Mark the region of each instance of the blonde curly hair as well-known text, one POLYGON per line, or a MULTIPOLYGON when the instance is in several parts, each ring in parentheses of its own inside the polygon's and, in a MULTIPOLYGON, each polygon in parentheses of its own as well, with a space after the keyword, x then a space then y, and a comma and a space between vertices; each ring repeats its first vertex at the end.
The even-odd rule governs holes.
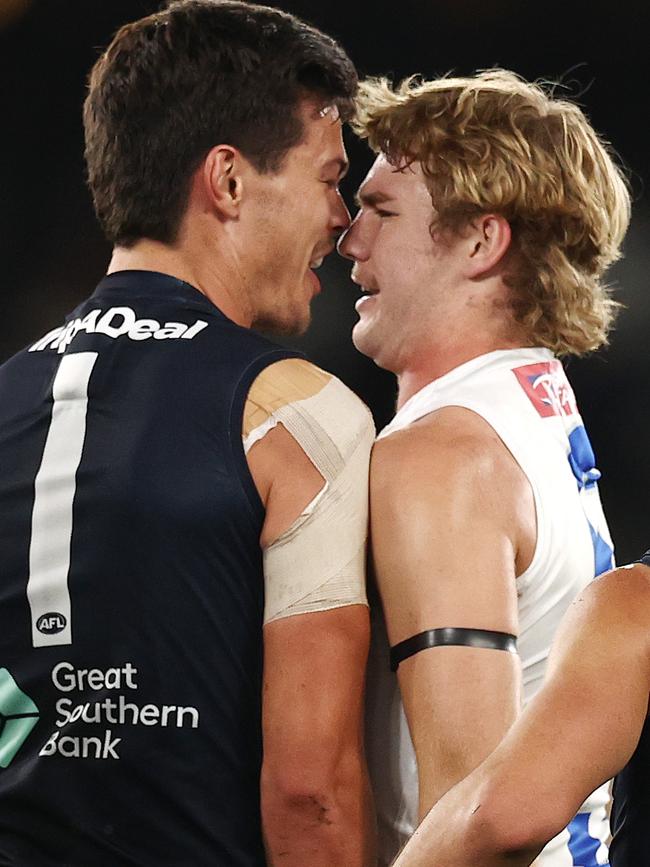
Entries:
POLYGON ((554 97, 551 88, 526 82, 510 71, 494 69, 466 78, 442 78, 428 82, 410 78, 394 89, 386 79, 367 79, 360 86, 353 128, 376 152, 384 154, 393 165, 420 162, 434 206, 436 228, 456 232, 480 213, 498 212, 510 222, 513 241, 506 280, 513 290, 513 312, 532 344, 547 347, 559 354, 583 354, 605 344, 619 306, 602 280, 608 265, 617 260, 630 217, 630 198, 626 181, 608 144, 598 136, 578 105, 554 97))

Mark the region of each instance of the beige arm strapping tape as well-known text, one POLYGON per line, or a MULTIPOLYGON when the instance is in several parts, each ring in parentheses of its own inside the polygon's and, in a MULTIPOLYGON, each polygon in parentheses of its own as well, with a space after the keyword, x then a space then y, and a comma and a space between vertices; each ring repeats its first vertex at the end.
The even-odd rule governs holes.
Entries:
POLYGON ((317 394, 279 407, 265 423, 246 437, 246 450, 278 423, 282 424, 301 446, 325 480, 324 487, 289 529, 264 551, 265 607, 264 622, 302 613, 321 611, 353 604, 367 604, 365 585, 365 553, 368 519, 368 466, 375 430, 369 411, 357 397, 337 379, 331 378, 317 394))

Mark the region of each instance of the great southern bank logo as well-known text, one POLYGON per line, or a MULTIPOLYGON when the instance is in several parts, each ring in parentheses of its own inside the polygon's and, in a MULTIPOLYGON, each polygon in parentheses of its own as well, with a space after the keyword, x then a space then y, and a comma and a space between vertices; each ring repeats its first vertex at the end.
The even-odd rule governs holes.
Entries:
POLYGON ((7 768, 10 764, 39 719, 39 709, 35 704, 18 686, 9 671, 5 668, 0 668, 0 768, 7 768))

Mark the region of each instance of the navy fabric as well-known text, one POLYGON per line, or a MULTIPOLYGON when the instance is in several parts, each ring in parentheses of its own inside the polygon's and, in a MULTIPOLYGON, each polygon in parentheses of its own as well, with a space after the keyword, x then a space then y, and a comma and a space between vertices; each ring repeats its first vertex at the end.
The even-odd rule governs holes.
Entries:
MULTIPOLYGON (((251 382, 266 365, 294 354, 231 322, 192 286, 164 274, 132 271, 109 275, 69 319, 79 321, 63 342, 19 353, 0 368, 0 747, 0 864, 51 867, 155 867, 262 867, 265 863, 260 827, 261 707, 263 586, 259 536, 265 514, 247 467, 241 439, 243 406, 251 382), (34 648, 27 588, 35 486, 52 417, 52 384, 62 358, 78 352, 98 353, 89 381, 83 450, 76 474, 68 582, 71 604, 72 644, 34 648), (136 325, 127 333, 119 326, 135 318, 136 325)), ((58 629, 56 616, 38 625, 44 631, 58 629)), ((50 532, 59 532, 54 514, 50 532)))
MULTIPOLYGON (((647 718, 636 750, 628 763, 615 779, 613 791, 614 795, 611 820, 613 838, 610 847, 610 867, 639 867, 650 863, 650 835, 648 831, 650 819, 650 722, 647 718)), ((650 550, 637 561, 650 567, 650 550)))
POLYGON ((610 847, 610 867, 639 867, 650 863, 650 835, 649 831, 650 811, 650 721, 646 719, 639 743, 629 762, 614 780, 614 795, 611 820, 613 838, 610 847))

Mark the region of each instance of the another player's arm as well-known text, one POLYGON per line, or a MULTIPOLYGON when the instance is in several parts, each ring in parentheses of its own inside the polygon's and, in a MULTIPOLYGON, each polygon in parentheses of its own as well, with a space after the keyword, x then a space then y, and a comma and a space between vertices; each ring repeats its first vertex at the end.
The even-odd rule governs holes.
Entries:
MULTIPOLYGON (((263 703, 264 758, 261 785, 263 827, 269 865, 292 867, 367 867, 374 857, 369 788, 361 732, 364 677, 369 638, 368 612, 363 593, 363 557, 351 567, 358 588, 348 601, 357 604, 342 604, 325 586, 319 610, 292 610, 291 599, 302 595, 278 586, 278 579, 300 584, 302 578, 318 574, 323 561, 314 549, 311 559, 296 541, 298 534, 327 532, 327 538, 315 542, 334 549, 341 544, 344 528, 339 524, 352 521, 348 510, 367 497, 367 478, 357 479, 362 488, 351 499, 341 496, 341 504, 324 502, 330 514, 322 529, 304 511, 322 491, 326 479, 281 422, 249 451, 249 464, 267 511, 261 542, 264 549, 267 586, 267 621, 264 628, 265 669, 263 703), (278 575, 278 556, 281 570, 286 563, 287 575, 278 575)), ((278 386, 292 391, 292 378, 317 377, 320 372, 303 362, 290 361, 273 365, 266 376, 284 375, 290 382, 278 386)), ((373 430, 366 418, 365 444, 360 446, 366 469, 373 430)), ((355 420, 342 416, 339 425, 359 423, 355 420)), ((365 528, 359 529, 358 545, 363 545, 365 528)))
POLYGON ((524 867, 570 821, 588 794, 619 771, 634 753, 646 718, 650 685, 650 568, 638 565, 613 571, 589 586, 567 612, 554 643, 545 685, 494 753, 470 776, 446 795, 431 811, 395 864, 400 867, 524 867))
MULTIPOLYGON (((481 418, 465 409, 451 408, 440 411, 408 429, 377 442, 373 456, 371 475, 371 534, 375 566, 391 647, 425 630, 458 627, 517 635, 518 627, 515 574, 522 554, 519 535, 534 540, 534 504, 527 480, 494 432, 481 418)), ((400 688, 417 758, 421 816, 450 788, 474 769, 499 743, 518 713, 520 702, 520 666, 518 656, 508 651, 467 646, 441 646, 422 651, 402 661, 398 670, 400 688)))

